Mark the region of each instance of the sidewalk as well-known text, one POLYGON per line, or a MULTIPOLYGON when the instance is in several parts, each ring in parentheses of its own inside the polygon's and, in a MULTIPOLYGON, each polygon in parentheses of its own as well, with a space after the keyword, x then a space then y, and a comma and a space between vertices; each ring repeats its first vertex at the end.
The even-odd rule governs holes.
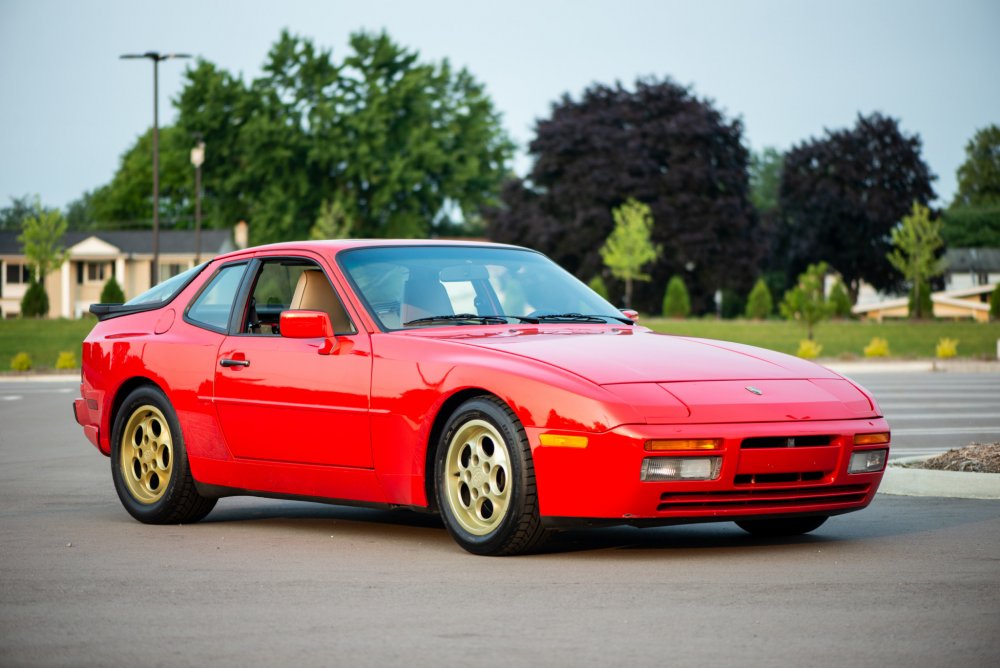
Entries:
POLYGON ((821 365, 843 375, 849 375, 869 373, 911 373, 915 372, 954 373, 1000 373, 1000 361, 994 360, 936 360, 932 359, 918 360, 883 360, 873 359, 850 361, 842 361, 834 359, 816 360, 821 365))

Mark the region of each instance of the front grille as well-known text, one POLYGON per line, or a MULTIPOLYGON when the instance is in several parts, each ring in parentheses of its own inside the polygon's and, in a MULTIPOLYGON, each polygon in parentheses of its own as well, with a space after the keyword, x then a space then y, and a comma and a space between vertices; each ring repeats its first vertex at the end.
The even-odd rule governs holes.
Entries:
POLYGON ((799 506, 811 506, 819 504, 858 504, 863 502, 867 495, 870 486, 866 484, 854 485, 790 488, 755 489, 713 492, 663 493, 656 511, 686 510, 697 509, 726 510, 730 509, 736 511, 747 509, 771 507, 793 508, 799 506))
POLYGON ((822 471, 810 471, 812 472, 792 473, 771 473, 749 474, 739 474, 735 476, 734 481, 735 485, 766 484, 804 482, 813 482, 822 480, 826 473, 822 471))
POLYGON ((783 448, 827 446, 832 444, 835 437, 830 435, 800 435, 794 436, 755 437, 744 439, 741 443, 740 447, 745 449, 764 448, 783 448))

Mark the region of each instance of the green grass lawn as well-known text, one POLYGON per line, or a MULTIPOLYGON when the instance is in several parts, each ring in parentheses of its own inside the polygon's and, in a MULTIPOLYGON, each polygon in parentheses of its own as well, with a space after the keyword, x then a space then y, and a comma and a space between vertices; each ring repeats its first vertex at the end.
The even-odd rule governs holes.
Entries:
MULTIPOLYGON (((892 358, 934 358, 937 341, 943 337, 958 339, 958 357, 995 359, 1000 332, 1000 323, 978 323, 967 321, 886 321, 882 323, 871 321, 829 321, 817 325, 814 334, 815 340, 822 345, 821 358, 864 357, 863 349, 876 336, 887 339, 892 358)), ((758 346, 792 354, 798 350, 799 341, 806 338, 804 326, 789 321, 773 320, 764 321, 703 319, 675 320, 661 318, 643 317, 640 323, 660 332, 733 341, 758 346)))
MULTIPOLYGON (((931 358, 935 356, 935 346, 941 337, 958 339, 958 356, 966 358, 994 359, 1000 332, 1000 323, 887 321, 883 323, 843 321, 821 323, 816 329, 815 338, 823 346, 821 358, 863 358, 863 348, 876 336, 887 339, 893 358, 931 358)), ((26 352, 31 356, 34 370, 52 370, 60 351, 72 351, 79 364, 81 343, 96 322, 92 317, 79 320, 0 320, 0 373, 9 371, 12 357, 19 352, 26 352)), ((641 323, 657 331, 674 334, 734 341, 794 354, 805 335, 805 328, 796 323, 776 320, 764 321, 700 319, 678 320, 644 317, 641 323)))
POLYGON ((82 342, 97 321, 93 317, 78 320, 58 319, 49 320, 23 319, 0 320, 0 372, 8 372, 11 368, 11 358, 19 352, 26 352, 32 357, 32 370, 43 370, 54 369, 59 352, 68 351, 73 353, 78 365, 80 361, 82 342))

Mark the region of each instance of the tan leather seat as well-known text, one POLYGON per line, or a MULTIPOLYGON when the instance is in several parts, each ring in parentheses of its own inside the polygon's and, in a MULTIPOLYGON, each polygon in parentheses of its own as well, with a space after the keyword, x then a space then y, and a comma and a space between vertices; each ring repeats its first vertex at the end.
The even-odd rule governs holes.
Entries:
POLYGON ((328 313, 335 333, 342 334, 355 332, 343 306, 331 287, 329 282, 322 271, 317 269, 306 269, 299 278, 289 308, 295 310, 316 310, 328 313))
POLYGON ((400 318, 402 323, 426 317, 455 314, 447 292, 444 286, 439 280, 436 274, 428 273, 419 274, 414 271, 404 283, 401 307, 400 318))

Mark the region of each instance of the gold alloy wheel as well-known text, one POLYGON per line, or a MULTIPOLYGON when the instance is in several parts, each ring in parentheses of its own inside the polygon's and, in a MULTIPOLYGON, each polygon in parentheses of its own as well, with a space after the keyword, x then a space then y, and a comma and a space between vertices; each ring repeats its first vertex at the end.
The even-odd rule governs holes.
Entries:
POLYGON ((173 469, 174 455, 172 438, 166 418, 158 408, 148 404, 140 407, 133 412, 123 431, 120 452, 120 464, 123 478, 132 497, 137 501, 144 504, 156 503, 163 495, 169 483, 173 469))
POLYGON ((482 536, 494 530, 504 518, 510 503, 510 456, 504 439, 493 425, 483 420, 475 419, 462 424, 449 443, 445 463, 445 484, 448 504, 455 518, 463 529, 474 535, 482 536))

